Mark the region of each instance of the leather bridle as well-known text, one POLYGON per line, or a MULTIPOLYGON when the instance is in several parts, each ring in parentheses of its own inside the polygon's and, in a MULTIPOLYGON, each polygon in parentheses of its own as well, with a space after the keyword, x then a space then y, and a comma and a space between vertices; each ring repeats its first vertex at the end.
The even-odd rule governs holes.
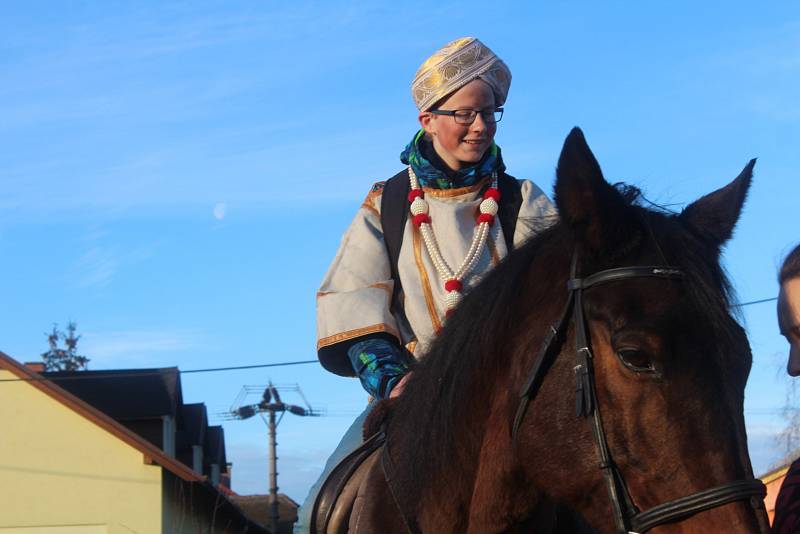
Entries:
POLYGON ((754 509, 760 509, 767 489, 759 479, 739 480, 688 495, 656 506, 642 512, 634 505, 623 476, 611 456, 597 401, 591 345, 588 339, 583 300, 584 291, 608 282, 638 278, 657 278, 681 281, 685 276, 682 270, 667 266, 636 266, 609 269, 578 279, 578 251, 573 256, 570 280, 567 285, 568 299, 559 321, 550 327, 521 391, 519 403, 512 427, 512 440, 515 438, 530 403, 537 393, 548 370, 560 352, 572 313, 575 329, 576 349, 576 416, 588 418, 599 459, 599 468, 602 472, 609 495, 616 532, 620 534, 638 534, 660 525, 685 519, 699 512, 737 501, 749 500, 754 509))

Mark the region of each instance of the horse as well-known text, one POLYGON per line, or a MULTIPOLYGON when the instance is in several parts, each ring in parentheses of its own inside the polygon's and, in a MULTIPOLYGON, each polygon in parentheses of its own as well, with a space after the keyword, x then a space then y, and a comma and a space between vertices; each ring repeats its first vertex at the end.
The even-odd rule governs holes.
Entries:
POLYGON ((568 134, 558 161, 554 191, 560 219, 508 256, 460 303, 425 357, 415 367, 402 395, 376 410, 368 423, 385 441, 369 461, 347 524, 351 533, 477 533, 570 532, 744 533, 769 532, 762 484, 754 479, 746 442, 742 397, 752 361, 748 340, 730 309, 732 289, 720 264, 721 248, 731 237, 751 183, 754 160, 730 184, 693 202, 679 214, 645 204, 637 188, 608 184, 580 129, 568 134))

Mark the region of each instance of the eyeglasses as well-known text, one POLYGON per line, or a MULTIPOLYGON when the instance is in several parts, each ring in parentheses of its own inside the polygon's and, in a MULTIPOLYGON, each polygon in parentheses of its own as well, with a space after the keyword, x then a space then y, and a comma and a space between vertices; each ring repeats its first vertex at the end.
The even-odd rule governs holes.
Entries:
POLYGON ((449 110, 430 110, 430 113, 438 115, 451 116, 453 117, 456 123, 466 125, 473 124, 479 112, 485 124, 493 124, 499 122, 502 118, 504 109, 500 107, 493 110, 484 110, 478 111, 469 109, 449 110))

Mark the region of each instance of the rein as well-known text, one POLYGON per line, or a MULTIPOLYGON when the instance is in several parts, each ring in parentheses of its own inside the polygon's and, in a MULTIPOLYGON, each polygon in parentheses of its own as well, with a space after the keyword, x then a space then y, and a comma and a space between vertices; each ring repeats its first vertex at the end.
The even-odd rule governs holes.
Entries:
POLYGON ((637 266, 608 269, 583 278, 578 277, 578 251, 573 255, 570 279, 567 284, 568 299, 558 322, 550 327, 520 393, 520 400, 512 426, 512 441, 516 437, 529 405, 537 393, 549 369, 562 349, 571 314, 575 325, 576 364, 574 368, 576 380, 576 416, 588 418, 599 460, 599 468, 602 472, 607 488, 617 534, 637 534, 645 532, 656 526, 685 519, 697 513, 733 502, 749 499, 754 509, 758 509, 766 493, 765 485, 758 479, 738 480, 667 502, 642 512, 634 505, 622 474, 611 456, 596 397, 596 385, 593 370, 593 355, 588 337, 583 302, 583 291, 608 282, 638 278, 659 278, 671 280, 684 280, 684 271, 667 266, 637 266))

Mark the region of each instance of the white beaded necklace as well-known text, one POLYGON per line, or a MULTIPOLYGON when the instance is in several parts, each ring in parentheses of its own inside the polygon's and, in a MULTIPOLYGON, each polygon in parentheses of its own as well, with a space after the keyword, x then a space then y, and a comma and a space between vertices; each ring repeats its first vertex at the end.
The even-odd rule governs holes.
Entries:
POLYGON ((417 177, 410 166, 408 168, 411 190, 409 194, 410 208, 413 224, 418 227, 431 260, 446 290, 445 303, 448 316, 462 299, 463 282, 476 265, 485 244, 499 207, 500 192, 497 188, 497 173, 493 172, 491 176, 491 185, 484 194, 479 207, 480 213, 477 220, 477 227, 473 236, 472 242, 464 259, 458 269, 454 271, 443 257, 432 229, 428 203, 425 199, 417 177))

